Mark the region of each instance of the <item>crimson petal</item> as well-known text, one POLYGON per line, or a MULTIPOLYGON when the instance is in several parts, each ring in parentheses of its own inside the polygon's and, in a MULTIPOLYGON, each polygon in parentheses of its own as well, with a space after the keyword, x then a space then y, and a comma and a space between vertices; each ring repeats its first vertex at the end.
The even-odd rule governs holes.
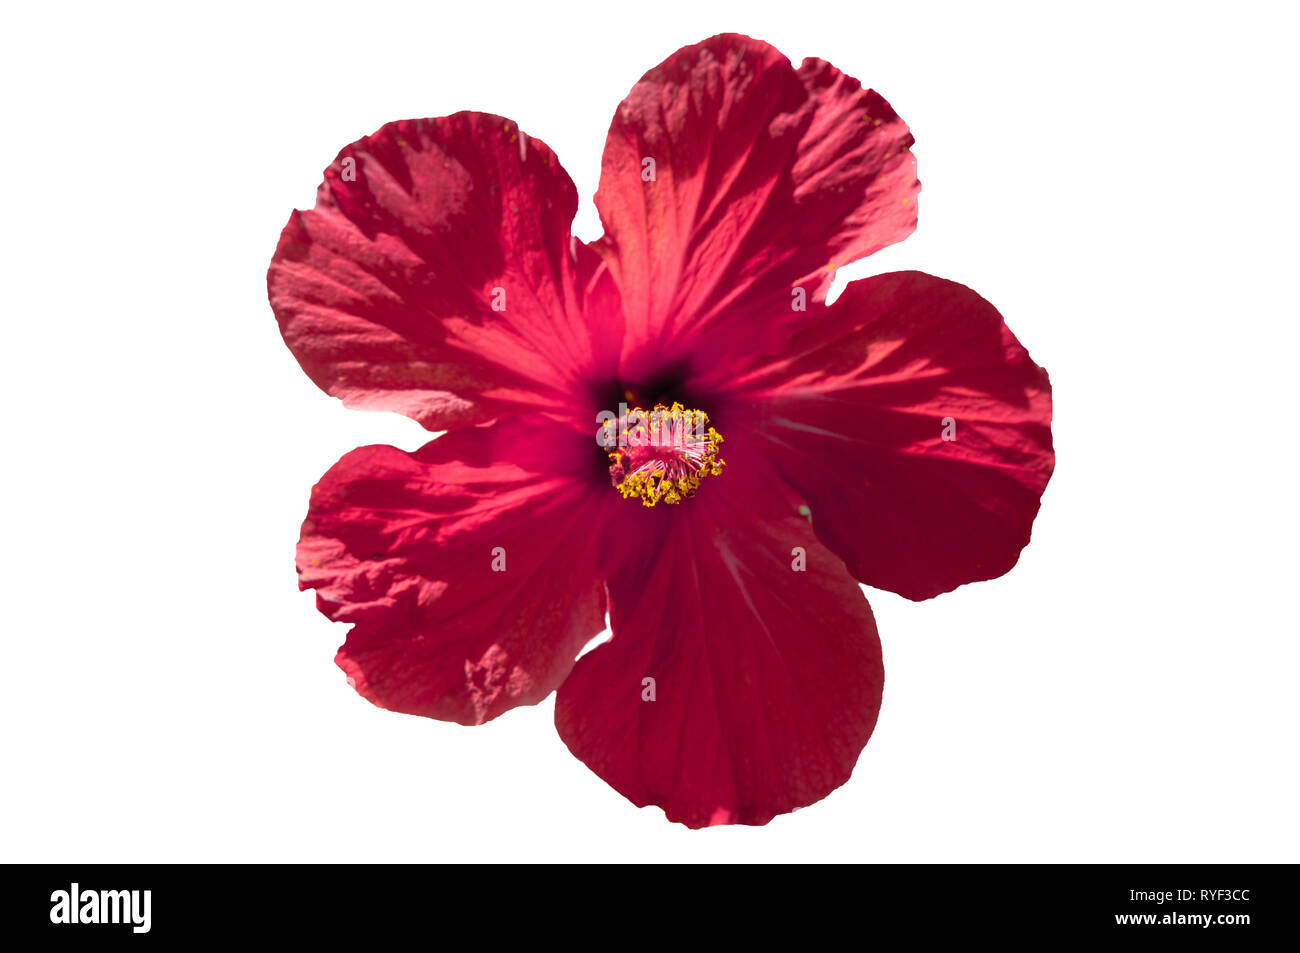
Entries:
POLYGON ((620 320, 611 284, 596 253, 570 236, 570 224, 577 208, 576 189, 550 149, 502 117, 468 112, 442 118, 394 122, 344 149, 326 172, 314 209, 294 212, 283 232, 268 273, 269 296, 286 342, 313 381, 350 406, 402 412, 434 430, 483 421, 530 406, 557 416, 574 415, 588 429, 585 380, 608 372, 616 356, 620 320))
POLYGON ((1039 501, 1053 469, 1050 383, 990 304, 965 286, 917 272, 901 272, 854 281, 825 313, 824 321, 793 339, 784 360, 737 384, 736 408, 791 485, 801 491, 810 507, 818 536, 845 561, 858 580, 918 600, 1009 571, 1028 542, 1039 501))
POLYGON ((839 559, 816 542, 806 521, 793 513, 781 517, 737 505, 721 493, 691 501, 692 513, 662 514, 673 521, 656 553, 643 555, 643 566, 626 565, 608 581, 613 639, 582 657, 557 694, 555 723, 567 746, 599 776, 638 806, 660 805, 669 819, 694 827, 722 823, 763 824, 776 815, 816 802, 847 780, 874 727, 884 686, 880 647, 870 607, 839 559), (803 548, 806 569, 797 572, 797 546, 803 548))
POLYGON ((556 471, 556 460, 590 460, 590 440, 554 423, 519 417, 488 427, 452 431, 413 454, 385 446, 362 447, 343 457, 314 488, 298 551, 300 585, 317 590, 318 607, 331 619, 355 623, 336 659, 359 693, 380 707, 467 724, 480 724, 517 705, 535 704, 561 684, 581 648, 604 627, 604 592, 596 567, 595 534, 582 522, 586 492, 583 473, 556 471))
POLYGON ((792 306, 796 285, 818 301, 828 289, 832 270, 906 237, 915 228, 917 184, 908 128, 881 97, 823 61, 807 59, 798 71, 772 46, 742 35, 720 35, 676 52, 637 83, 617 111, 606 142, 596 202, 608 234, 596 247, 607 259, 620 287, 628 319, 624 369, 635 376, 642 361, 661 364, 729 335, 744 334, 749 343, 770 346, 808 316, 792 306))

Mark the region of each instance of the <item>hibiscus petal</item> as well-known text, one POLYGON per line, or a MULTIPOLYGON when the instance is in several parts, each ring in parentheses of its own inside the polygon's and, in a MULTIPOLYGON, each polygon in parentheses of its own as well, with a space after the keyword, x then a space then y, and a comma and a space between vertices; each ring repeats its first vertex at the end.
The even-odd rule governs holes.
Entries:
POLYGON ((744 36, 720 35, 681 50, 644 76, 619 107, 608 134, 596 202, 608 234, 597 247, 605 255, 621 289, 628 318, 625 364, 648 352, 647 362, 671 359, 689 342, 701 346, 701 335, 745 333, 747 341, 768 346, 808 317, 793 306, 796 285, 817 301, 826 295, 833 269, 907 237, 915 227, 917 183, 909 129, 882 98, 823 61, 808 59, 797 72, 775 48, 744 36))
POLYGON ((467 724, 480 724, 517 705, 535 704, 561 684, 581 648, 604 627, 604 593, 596 568, 595 534, 581 518, 587 485, 576 461, 589 459, 591 439, 540 419, 519 417, 488 427, 453 431, 412 454, 385 445, 360 448, 342 458, 314 488, 298 551, 300 585, 317 590, 318 607, 331 619, 356 623, 336 658, 359 693, 380 707, 467 724), (556 471, 556 460, 575 460, 573 472, 556 471))
POLYGON ((793 513, 779 517, 734 504, 726 493, 692 499, 690 513, 653 514, 671 521, 662 544, 640 566, 626 565, 609 580, 613 639, 582 657, 557 694, 556 726, 572 753, 637 806, 659 805, 670 819, 694 827, 723 823, 764 824, 774 816, 816 802, 847 780, 876 723, 883 683, 880 647, 870 607, 839 559, 815 541, 807 522, 793 513), (805 569, 797 571, 797 547, 803 547, 805 569))
POLYGON ((350 406, 402 412, 435 430, 489 419, 523 406, 562 415, 577 401, 586 426, 585 380, 613 365, 619 332, 599 256, 569 234, 577 204, 576 189, 550 149, 498 116, 460 112, 450 117, 395 122, 345 148, 326 171, 314 209, 294 212, 282 234, 268 273, 269 296, 285 340, 313 382, 350 406))
POLYGON ((965 286, 917 272, 899 272, 851 282, 820 323, 793 339, 784 360, 737 385, 736 413, 743 414, 788 482, 805 495, 819 538, 843 558, 858 580, 918 600, 1008 572, 1029 540, 1040 498, 1053 469, 1050 386, 1046 372, 1033 362, 992 305, 965 286))

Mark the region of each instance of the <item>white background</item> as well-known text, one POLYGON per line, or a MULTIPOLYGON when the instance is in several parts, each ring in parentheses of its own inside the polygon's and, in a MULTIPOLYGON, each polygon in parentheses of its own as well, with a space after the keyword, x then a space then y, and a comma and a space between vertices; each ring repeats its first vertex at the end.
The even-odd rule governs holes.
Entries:
POLYGON ((1092 4, 672 3, 391 5, 357 0, 342 4, 44 8, 29 3, 6 10, 2 53, 3 515, 0 859, 39 861, 422 860, 1298 861, 1296 547, 1296 23, 1285 5, 1092 4), (888 681, 880 723, 850 782, 819 804, 761 827, 689 831, 626 802, 569 754, 551 726, 552 700, 472 729, 383 712, 354 695, 331 660, 343 636, 296 587, 292 553, 311 484, 342 454, 365 442, 417 448, 427 435, 404 417, 347 411, 308 382, 281 341, 265 297, 265 269, 291 208, 310 206, 322 170, 342 146, 390 120, 479 108, 513 118, 556 150, 585 201, 575 229, 586 240, 601 232, 592 205, 603 138, 615 106, 640 75, 679 47, 725 30, 771 41, 794 60, 820 55, 882 93, 912 127, 923 188, 918 233, 840 276, 914 267, 970 284, 994 303, 1054 382, 1058 463, 1029 547, 1011 575, 918 605, 873 590, 888 681))

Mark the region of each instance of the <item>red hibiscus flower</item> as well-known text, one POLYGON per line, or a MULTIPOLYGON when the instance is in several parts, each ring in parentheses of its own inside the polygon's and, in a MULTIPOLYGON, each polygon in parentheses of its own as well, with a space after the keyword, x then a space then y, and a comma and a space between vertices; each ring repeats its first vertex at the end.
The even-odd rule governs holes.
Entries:
POLYGON ((1027 541, 1052 465, 1049 382, 990 305, 965 286, 912 271, 853 281, 831 306, 824 302, 835 269, 906 237, 916 226, 918 184, 908 128, 881 97, 820 59, 796 69, 771 45, 726 34, 681 50, 643 77, 620 106, 608 133, 596 202, 607 234, 590 245, 571 236, 577 191, 549 148, 501 117, 475 113, 392 123, 345 148, 326 172, 314 209, 292 213, 268 270, 269 297, 286 342, 312 381, 351 407, 399 411, 444 434, 413 453, 380 445, 346 454, 314 487, 298 550, 299 576, 329 619, 353 624, 336 659, 359 694, 385 709, 476 725, 556 692, 555 726, 572 752, 625 797, 687 825, 757 824, 820 799, 847 780, 875 725, 884 682, 879 637, 860 582, 920 600, 1009 571, 1027 541), (613 639, 574 660, 603 627, 608 610, 613 639))

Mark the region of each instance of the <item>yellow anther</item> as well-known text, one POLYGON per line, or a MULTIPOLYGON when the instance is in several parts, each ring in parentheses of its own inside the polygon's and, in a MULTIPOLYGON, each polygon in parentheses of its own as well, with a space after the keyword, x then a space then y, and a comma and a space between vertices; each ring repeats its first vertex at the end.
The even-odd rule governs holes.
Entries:
MULTIPOLYGON (((725 465, 718 453, 724 438, 709 423, 707 413, 688 409, 678 402, 668 407, 658 403, 649 411, 638 408, 629 411, 619 420, 617 438, 605 445, 617 445, 609 454, 611 481, 625 499, 637 499, 646 507, 661 503, 676 504, 692 497, 705 477, 719 474, 725 465)), ((611 420, 605 426, 608 434, 613 424, 611 420)))

